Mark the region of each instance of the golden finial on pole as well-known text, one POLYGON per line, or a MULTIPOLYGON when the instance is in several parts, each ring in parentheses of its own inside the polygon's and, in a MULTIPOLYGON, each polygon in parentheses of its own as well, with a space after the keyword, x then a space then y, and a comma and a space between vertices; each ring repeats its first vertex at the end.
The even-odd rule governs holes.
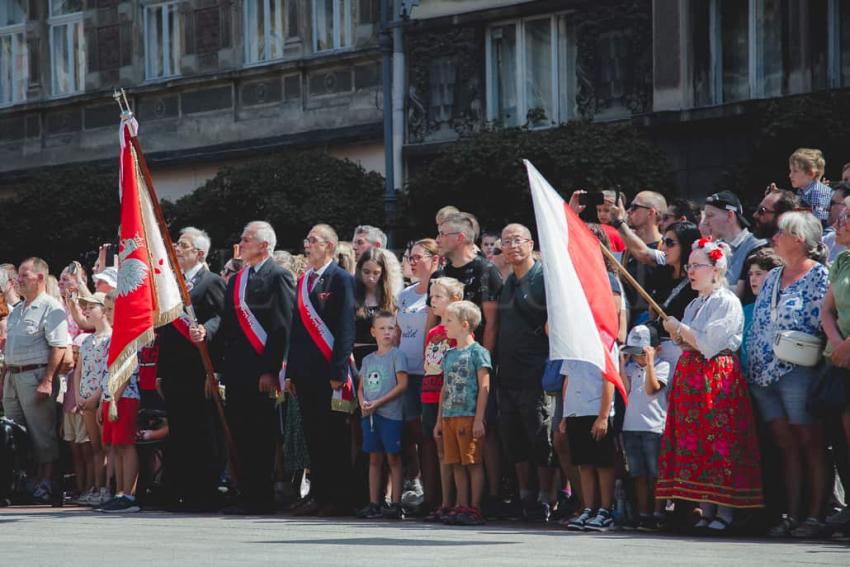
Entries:
POLYGON ((114 89, 112 97, 118 105, 121 111, 121 116, 131 116, 132 112, 125 91, 122 87, 121 89, 114 89))

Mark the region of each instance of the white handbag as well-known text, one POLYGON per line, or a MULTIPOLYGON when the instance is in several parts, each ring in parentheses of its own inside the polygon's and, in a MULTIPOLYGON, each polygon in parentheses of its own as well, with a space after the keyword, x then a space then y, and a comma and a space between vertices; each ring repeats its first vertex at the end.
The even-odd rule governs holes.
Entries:
MULTIPOLYGON (((799 331, 791 330, 783 330, 777 332, 774 338, 773 345, 774 355, 780 360, 803 367, 815 367, 820 362, 823 349, 823 342, 820 337, 799 331)), ((771 319, 774 323, 777 318, 777 302, 782 273, 781 269, 773 288, 770 307, 771 311, 771 319)))

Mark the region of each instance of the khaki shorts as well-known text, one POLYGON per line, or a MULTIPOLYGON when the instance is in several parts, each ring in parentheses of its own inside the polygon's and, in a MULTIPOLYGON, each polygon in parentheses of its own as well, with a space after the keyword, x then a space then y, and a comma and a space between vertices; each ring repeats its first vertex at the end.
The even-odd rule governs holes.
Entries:
POLYGON ((82 415, 78 413, 63 413, 63 427, 64 435, 63 437, 66 442, 80 444, 89 442, 89 440, 84 419, 82 415))
POLYGON ((481 445, 473 436, 474 417, 469 416, 451 417, 442 419, 442 431, 444 448, 443 463, 448 464, 472 465, 481 463, 481 445))
POLYGON ((44 373, 44 368, 20 373, 10 372, 5 379, 3 395, 3 404, 5 416, 26 427, 34 449, 36 463, 41 464, 53 462, 59 458, 59 444, 57 431, 55 391, 57 390, 58 380, 54 380, 54 395, 43 399, 38 399, 36 395, 36 389, 44 373))

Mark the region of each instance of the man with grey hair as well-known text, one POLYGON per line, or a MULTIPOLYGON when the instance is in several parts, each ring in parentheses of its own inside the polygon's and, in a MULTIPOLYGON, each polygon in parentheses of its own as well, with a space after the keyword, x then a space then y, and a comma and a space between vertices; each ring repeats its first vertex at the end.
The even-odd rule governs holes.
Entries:
MULTIPOLYGON (((266 221, 253 221, 244 228, 240 242, 240 252, 246 267, 228 281, 220 327, 215 344, 223 355, 222 378, 226 386, 226 413, 241 464, 241 474, 239 480, 240 504, 223 510, 233 514, 265 514, 274 512, 273 472, 274 468, 276 419, 274 394, 277 381, 288 348, 295 304, 295 286, 292 276, 270 258, 276 242, 275 231, 266 221)), ((206 334, 204 325, 193 328, 193 340, 203 340, 206 334)))
POLYGON ((370 248, 386 248, 387 244, 387 238, 385 233, 379 228, 369 225, 360 225, 355 228, 352 240, 352 246, 354 249, 356 258, 359 262, 360 257, 370 248))
POLYGON ((3 408, 7 417, 26 427, 34 449, 38 483, 32 497, 39 503, 50 503, 52 495, 51 481, 54 462, 60 457, 56 426, 56 410, 55 397, 58 391, 58 381, 54 380, 70 342, 66 314, 60 302, 46 293, 46 283, 49 272, 48 264, 43 259, 32 257, 19 264, 18 286, 23 298, 9 314, 5 358, 8 373, 3 387, 3 408))
POLYGON ((192 227, 186 227, 180 231, 180 237, 175 244, 175 251, 180 268, 183 274, 198 321, 198 327, 190 327, 188 318, 181 318, 159 330, 159 356, 157 362, 157 376, 164 395, 169 424, 169 444, 173 450, 169 452, 169 475, 173 484, 175 501, 173 507, 175 511, 195 512, 213 509, 217 500, 217 483, 220 470, 215 431, 213 406, 205 394, 207 381, 205 368, 194 340, 213 340, 219 329, 226 287, 222 278, 209 270, 205 262, 211 245, 210 237, 202 230, 192 227))

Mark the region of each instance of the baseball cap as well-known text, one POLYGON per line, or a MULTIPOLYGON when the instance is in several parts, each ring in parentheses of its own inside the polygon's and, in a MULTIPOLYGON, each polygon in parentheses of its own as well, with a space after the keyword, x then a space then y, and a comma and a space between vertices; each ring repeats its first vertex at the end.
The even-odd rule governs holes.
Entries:
POLYGON ((637 325, 628 334, 626 342, 626 346, 622 348, 622 353, 636 355, 643 354, 644 347, 649 346, 655 347, 659 345, 659 339, 658 334, 655 328, 644 325, 637 325))
POLYGON ((81 295, 78 301, 90 304, 105 305, 106 294, 102 292, 98 292, 91 294, 81 295))
POLYGON ((101 272, 93 275, 93 280, 101 280, 105 282, 114 288, 117 288, 117 274, 118 276, 117 268, 113 267, 109 267, 101 272))
POLYGON ((735 212, 738 219, 744 227, 749 227, 750 223, 745 217, 743 213, 743 207, 738 197, 731 191, 726 190, 710 195, 706 200, 706 204, 721 209, 735 212))

